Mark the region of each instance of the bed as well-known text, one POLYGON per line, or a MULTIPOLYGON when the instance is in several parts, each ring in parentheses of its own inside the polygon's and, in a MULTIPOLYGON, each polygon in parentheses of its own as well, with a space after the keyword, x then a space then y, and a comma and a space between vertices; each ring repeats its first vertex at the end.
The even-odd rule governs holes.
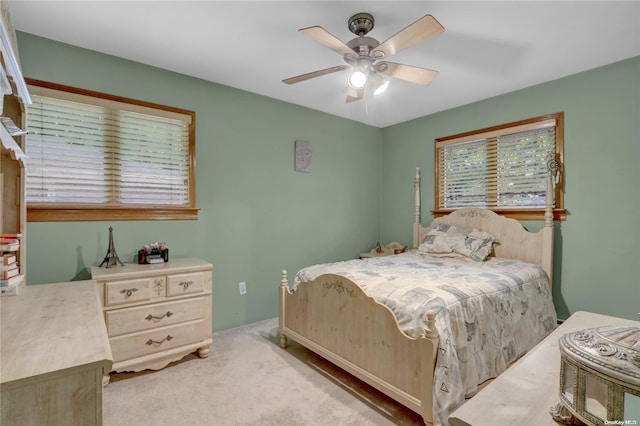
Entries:
MULTIPOLYGON (((547 202, 544 227, 536 233, 528 232, 518 221, 500 216, 489 210, 476 208, 465 208, 436 219, 426 228, 420 223, 420 174, 416 169, 415 187, 415 218, 413 228, 413 250, 397 255, 311 266, 298 271, 290 285, 286 270, 282 272, 279 294, 279 329, 282 347, 286 349, 288 337, 308 348, 419 414, 427 425, 447 425, 449 414, 477 390, 477 385, 503 372, 511 362, 527 351, 554 329, 557 320, 551 296, 553 229, 552 201, 547 202), (440 235, 452 231, 457 239, 462 231, 467 242, 471 231, 475 239, 482 232, 493 238, 490 255, 483 262, 472 259, 463 249, 447 254, 437 245, 440 235)), ((553 193, 553 179, 550 173, 546 194, 553 193)))

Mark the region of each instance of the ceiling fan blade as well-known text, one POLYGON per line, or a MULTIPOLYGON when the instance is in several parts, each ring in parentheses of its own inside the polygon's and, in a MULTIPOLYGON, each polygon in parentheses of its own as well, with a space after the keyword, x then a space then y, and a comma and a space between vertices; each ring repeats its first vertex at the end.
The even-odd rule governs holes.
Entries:
POLYGON ((343 42, 323 28, 318 26, 309 27, 300 29, 299 32, 319 43, 324 46, 343 56, 348 55, 355 55, 354 51, 343 42))
POLYGON ((363 99, 364 95, 364 88, 359 88, 361 89, 356 89, 348 90, 347 96, 346 99, 346 103, 349 103, 363 99))
POLYGON ((336 66, 329 68, 308 73, 289 78, 282 80, 285 84, 294 84, 303 81, 322 76, 332 73, 341 71, 350 67, 346 65, 339 65, 341 66, 336 66))
POLYGON ((438 71, 406 65, 384 61, 378 63, 377 66, 378 71, 386 75, 411 82, 416 84, 425 85, 429 84, 438 74, 438 71))
POLYGON ((378 52, 382 52, 385 57, 389 57, 403 50, 434 36, 438 35, 444 31, 444 27, 431 15, 426 15, 395 34, 375 48, 373 52, 373 57, 378 52))

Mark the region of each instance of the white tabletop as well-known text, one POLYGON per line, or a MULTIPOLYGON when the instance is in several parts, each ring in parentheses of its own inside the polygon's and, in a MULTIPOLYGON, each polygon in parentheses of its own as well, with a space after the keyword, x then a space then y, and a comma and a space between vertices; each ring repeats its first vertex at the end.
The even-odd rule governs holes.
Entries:
POLYGON ((640 327, 640 322, 597 314, 579 311, 574 314, 529 352, 511 366, 501 375, 474 396, 462 406, 452 413, 449 419, 451 426, 512 426, 516 425, 559 426, 549 415, 549 409, 559 403, 559 379, 560 361, 559 340, 564 334, 582 329, 604 326, 634 325, 640 327))
POLYGON ((3 386, 18 381, 55 373, 62 370, 84 366, 90 367, 102 364, 110 371, 112 356, 102 314, 101 306, 94 281, 76 281, 63 283, 35 285, 27 285, 17 296, 5 296, 0 298, 1 335, 0 340, 0 382, 3 386))

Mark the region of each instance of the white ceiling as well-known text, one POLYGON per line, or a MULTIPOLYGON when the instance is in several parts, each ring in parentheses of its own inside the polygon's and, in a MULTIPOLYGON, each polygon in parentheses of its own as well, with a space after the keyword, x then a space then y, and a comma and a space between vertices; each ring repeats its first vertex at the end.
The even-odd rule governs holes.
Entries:
POLYGON ((640 2, 636 1, 548 1, 269 1, 48 1, 10 0, 15 29, 33 34, 200 78, 376 126, 384 127, 640 55, 640 2), (425 14, 431 14, 446 28, 444 33, 392 56, 390 61, 438 70, 440 75, 428 86, 419 86, 394 78, 386 94, 345 104, 346 70, 289 86, 282 83, 281 79, 345 63, 339 55, 298 33, 297 28, 320 25, 344 42, 356 37, 347 29, 347 18, 358 12, 370 12, 375 18, 375 27, 368 35, 382 42, 425 14))

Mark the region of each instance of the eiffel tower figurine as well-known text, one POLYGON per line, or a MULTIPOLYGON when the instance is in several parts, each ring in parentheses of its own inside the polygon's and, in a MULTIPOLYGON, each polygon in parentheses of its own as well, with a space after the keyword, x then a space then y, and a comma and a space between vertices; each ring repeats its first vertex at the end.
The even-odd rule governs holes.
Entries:
POLYGON ((107 253, 104 259, 98 267, 102 267, 106 262, 106 268, 109 268, 114 265, 118 263, 122 266, 125 266, 119 259, 116 253, 115 248, 113 241, 113 228, 109 226, 109 245, 107 253))

